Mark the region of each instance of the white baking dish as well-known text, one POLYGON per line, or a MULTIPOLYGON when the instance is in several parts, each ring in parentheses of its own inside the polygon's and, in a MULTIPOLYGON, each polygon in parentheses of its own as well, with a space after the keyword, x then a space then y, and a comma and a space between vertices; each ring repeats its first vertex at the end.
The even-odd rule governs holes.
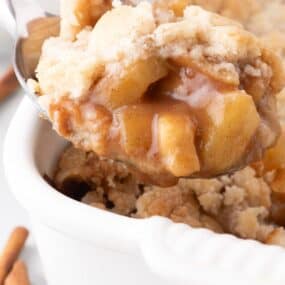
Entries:
POLYGON ((10 126, 5 144, 4 160, 7 177, 15 197, 28 211, 32 219, 34 233, 41 255, 49 285, 112 285, 116 284, 133 285, 177 285, 181 284, 202 285, 226 284, 237 285, 266 285, 285 284, 285 250, 278 247, 259 244, 258 242, 241 240, 229 235, 215 234, 208 230, 196 229, 180 224, 175 224, 165 218, 157 217, 141 220, 121 216, 88 206, 64 196, 51 187, 43 178, 43 174, 51 174, 59 154, 66 142, 57 136, 48 122, 39 119, 35 107, 25 98, 17 112, 10 126))

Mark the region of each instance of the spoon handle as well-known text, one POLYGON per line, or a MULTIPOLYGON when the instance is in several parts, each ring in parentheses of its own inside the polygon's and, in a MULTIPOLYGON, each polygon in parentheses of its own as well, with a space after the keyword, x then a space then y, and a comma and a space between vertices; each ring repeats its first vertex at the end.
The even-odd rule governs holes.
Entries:
POLYGON ((15 30, 18 36, 25 37, 27 36, 28 24, 30 21, 41 17, 45 17, 47 15, 44 11, 35 1, 31 0, 5 0, 6 3, 5 3, 15 23, 15 30))

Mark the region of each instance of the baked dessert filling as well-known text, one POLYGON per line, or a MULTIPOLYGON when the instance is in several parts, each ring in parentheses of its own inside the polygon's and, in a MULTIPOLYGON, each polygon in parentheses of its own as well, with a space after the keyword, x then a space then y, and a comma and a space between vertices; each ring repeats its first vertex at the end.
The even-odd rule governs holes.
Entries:
POLYGON ((285 247, 285 143, 284 96, 278 96, 278 114, 283 129, 280 137, 274 147, 267 150, 262 160, 232 174, 224 175, 218 178, 206 179, 180 179, 177 185, 165 188, 145 184, 136 178, 129 167, 125 164, 106 159, 101 159, 93 152, 87 152, 68 146, 61 156, 59 160, 53 181, 55 187, 62 193, 72 198, 94 207, 135 218, 145 218, 153 216, 164 216, 175 222, 187 224, 195 228, 207 228, 217 233, 230 233, 242 238, 259 240, 264 243, 277 245, 285 247))
POLYGON ((107 2, 97 10, 96 16, 80 12, 85 1, 78 1, 76 5, 63 1, 63 7, 61 33, 59 37, 48 39, 44 44, 36 75, 37 81, 31 84, 39 95, 39 100, 57 132, 82 150, 95 152, 99 156, 128 163, 141 181, 163 186, 173 185, 177 183, 179 177, 211 177, 234 171, 261 158, 265 150, 275 144, 280 132, 276 111, 275 94, 281 90, 284 78, 281 60, 257 38, 245 30, 237 23, 196 6, 189 6, 187 1, 181 1, 179 8, 167 7, 168 11, 172 10, 172 17, 164 17, 163 8, 159 8, 159 0, 152 4, 141 2, 137 6, 120 5, 112 8, 107 2))

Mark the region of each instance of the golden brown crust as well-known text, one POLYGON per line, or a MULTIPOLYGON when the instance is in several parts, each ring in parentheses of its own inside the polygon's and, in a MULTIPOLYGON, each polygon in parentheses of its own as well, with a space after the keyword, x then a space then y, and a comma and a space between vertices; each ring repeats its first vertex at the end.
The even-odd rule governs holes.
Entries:
POLYGON ((58 168, 55 177, 55 183, 62 192, 67 195, 75 195, 76 199, 82 199, 82 202, 104 209, 106 209, 124 215, 130 215, 135 208, 136 199, 140 192, 137 182, 131 172, 124 164, 110 160, 99 159, 94 153, 87 153, 69 146, 63 154, 59 162, 58 168))
POLYGON ((196 5, 200 6, 209 11, 217 13, 221 15, 244 23, 248 21, 253 14, 258 12, 261 8, 261 4, 259 0, 245 0, 241 1, 231 0, 210 0, 212 1, 204 0, 171 0, 167 1, 161 0, 154 0, 153 2, 154 10, 159 22, 163 22, 171 20, 175 21, 175 17, 179 17, 183 16, 184 9, 190 5, 196 5))
POLYGON ((204 11, 198 7, 187 7, 184 13, 184 20, 174 23, 160 25, 154 33, 155 42, 160 49, 162 56, 175 60, 183 57, 184 61, 186 56, 190 63, 207 74, 222 82, 228 83, 234 85, 242 84, 243 77, 250 76, 250 67, 255 71, 256 75, 251 79, 255 80, 255 77, 261 77, 263 82, 269 81, 274 93, 280 91, 284 84, 283 80, 284 76, 282 65, 279 58, 271 51, 257 38, 245 30, 238 24, 225 18, 204 11))

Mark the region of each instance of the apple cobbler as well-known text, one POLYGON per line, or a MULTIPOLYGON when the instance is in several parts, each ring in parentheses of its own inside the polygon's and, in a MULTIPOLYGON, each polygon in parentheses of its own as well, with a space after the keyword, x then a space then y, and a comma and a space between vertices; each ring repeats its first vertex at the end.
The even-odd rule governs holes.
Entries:
MULTIPOLYGON (((146 122, 149 113, 153 114, 153 106, 144 109, 145 97, 170 96, 171 101, 179 105, 175 119, 166 119, 173 118, 172 103, 167 111, 155 113, 155 119, 151 122, 156 131, 155 135, 156 143, 161 133, 173 132, 172 136, 164 135, 165 145, 183 146, 183 160, 187 155, 187 144, 178 144, 187 137, 187 132, 178 125, 187 117, 183 108, 191 107, 191 114, 186 129, 194 125, 194 143, 199 163, 199 168, 196 172, 202 173, 228 167, 227 162, 233 165, 242 154, 243 142, 239 135, 250 137, 251 122, 259 121, 255 136, 262 130, 264 136, 259 136, 268 139, 268 146, 273 142, 277 132, 276 121, 273 125, 275 108, 272 95, 266 96, 269 90, 274 93, 279 90, 273 82, 281 82, 272 60, 267 66, 272 66, 271 79, 265 80, 264 70, 248 64, 251 42, 247 40, 245 50, 237 45, 236 51, 244 51, 245 58, 231 63, 228 56, 226 67, 234 66, 235 72, 239 72, 239 90, 221 93, 227 85, 217 85, 217 77, 213 78, 225 58, 207 56, 205 60, 200 62, 203 66, 196 66, 197 62, 191 60, 191 69, 184 66, 188 59, 172 58, 174 50, 188 55, 181 46, 179 28, 172 34, 172 23, 183 25, 175 18, 184 16, 187 22, 187 13, 193 13, 192 17, 204 15, 204 19, 199 22, 199 48, 194 46, 190 51, 203 58, 204 52, 208 54, 225 48, 223 39, 231 35, 242 44, 245 38, 225 32, 235 26, 224 26, 226 20, 205 12, 194 7, 183 14, 185 6, 192 4, 200 5, 204 8, 221 14, 241 22, 245 28, 256 34, 264 44, 275 49, 284 60, 285 56, 283 40, 285 33, 280 21, 285 17, 285 4, 280 0, 246 0, 247 5, 242 5, 243 1, 219 0, 208 1, 198 0, 171 0, 167 1, 155 0, 152 4, 156 22, 169 24, 165 31, 173 45, 161 45, 163 54, 160 60, 167 61, 167 74, 150 86, 137 103, 131 103, 120 109, 110 109, 118 125, 121 146, 129 150, 141 145, 150 153, 145 143, 146 124, 139 119, 133 120, 138 113, 146 122), (206 40, 203 33, 207 20, 217 24, 213 30, 223 30, 225 34, 219 36, 220 45, 215 48, 208 42, 205 50, 201 49, 206 40), (133 140, 136 127, 141 133, 139 139, 133 140), (215 68, 213 73, 205 73, 209 65, 215 68), (248 101, 254 102, 253 109, 249 109, 248 101), (247 127, 239 128, 240 121, 247 127), (130 138, 127 131, 134 130, 130 138), (202 122, 206 130, 200 129, 202 122), (209 78, 214 85, 209 86, 209 78), (172 128, 167 122, 173 122, 172 128), (277 73, 274 80, 274 69, 277 73), (269 104, 265 108, 264 101, 269 104), (259 124, 266 124, 265 128, 259 124), (274 129, 275 136, 271 135, 274 129)), ((233 173, 210 179, 190 179, 180 178, 175 186, 164 188, 147 183, 135 174, 131 165, 98 156, 94 151, 86 151, 70 146, 61 155, 53 181, 55 187, 65 195, 89 205, 119 214, 137 218, 144 218, 156 215, 167 217, 176 222, 184 223, 194 227, 204 227, 219 233, 230 233, 242 238, 259 240, 264 243, 285 246, 285 90, 276 95, 278 120, 282 128, 280 136, 274 146, 266 150, 261 160, 233 173)), ((170 146, 165 151, 170 157, 176 151, 170 146)), ((78 34, 76 46, 80 38, 86 42, 86 36, 78 34)), ((227 38, 227 48, 231 50, 233 42, 227 38)), ((93 91, 97 84, 92 86, 89 96, 95 96, 93 91)), ((183 161, 177 158, 174 162, 178 165, 183 161)), ((133 6, 136 1, 126 1, 133 6)), ((163 152, 157 143, 159 153, 163 152)), ((137 83, 139 91, 142 85, 137 83)), ((264 62, 260 62, 261 66, 265 67, 264 62)), ((70 118, 68 111, 65 118, 70 118)), ((184 39, 189 37, 186 32, 184 39)), ((47 98, 48 104, 52 98, 47 98)), ((247 144, 246 151, 250 153, 247 144)))
MULTIPOLYGON (((101 0, 94 1, 79 0, 75 1, 62 1, 61 36, 48 39, 44 44, 36 75, 37 81, 32 84, 55 130, 78 148, 88 152, 93 151, 99 156, 127 163, 141 182, 164 186, 175 185, 180 177, 211 177, 231 172, 261 158, 264 152, 276 142, 280 129, 276 114, 275 94, 279 92, 283 85, 284 75, 281 60, 259 39, 247 31, 237 22, 205 10, 189 1, 182 0, 142 2, 136 5, 122 5, 118 3, 112 8, 110 2, 101 0)), ((228 1, 222 6, 220 2, 213 10, 227 16, 235 1, 228 1)), ((241 19, 248 18, 242 14, 241 19)), ((252 5, 252 10, 258 9, 252 5)))

